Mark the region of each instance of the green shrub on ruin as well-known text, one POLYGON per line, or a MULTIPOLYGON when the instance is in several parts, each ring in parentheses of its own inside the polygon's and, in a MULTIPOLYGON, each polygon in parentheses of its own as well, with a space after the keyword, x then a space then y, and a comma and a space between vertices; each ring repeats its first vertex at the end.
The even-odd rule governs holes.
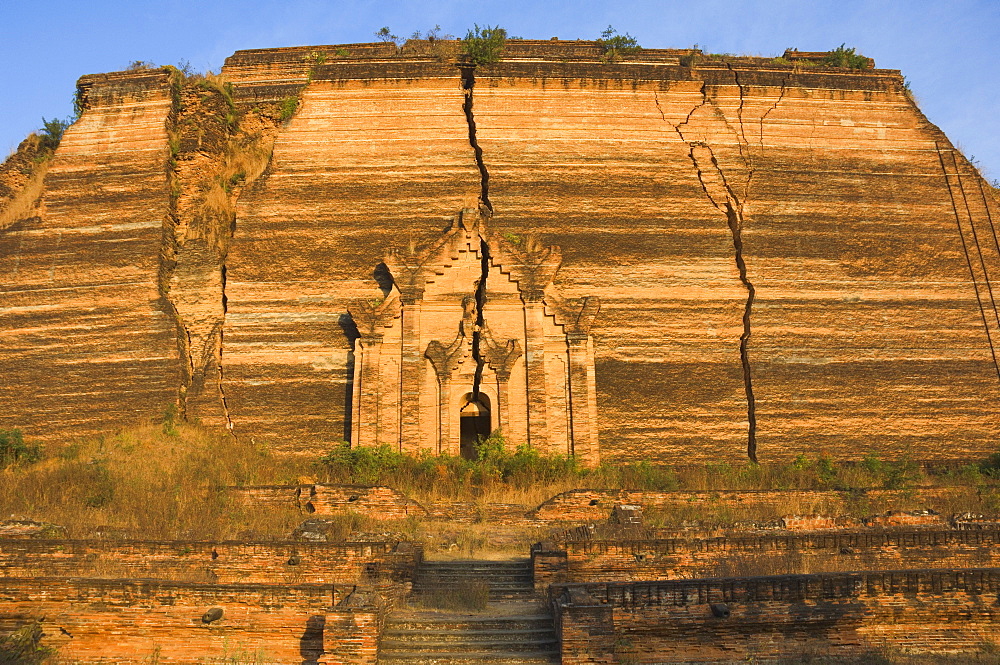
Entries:
POLYGON ((633 55, 641 51, 641 47, 638 43, 637 39, 627 33, 623 34, 619 34, 613 26, 609 25, 602 33, 600 38, 596 42, 598 46, 602 51, 602 57, 607 62, 614 62, 624 55, 633 55))
POLYGON ((46 662, 50 662, 50 658, 56 653, 55 649, 40 645, 43 634, 42 624, 38 621, 33 621, 18 628, 9 634, 0 638, 0 664, 7 665, 34 665, 46 662))
POLYGON ((283 99, 279 103, 279 117, 280 121, 285 122, 291 119, 297 110, 299 103, 299 96, 290 96, 283 99))
POLYGON ((856 48, 846 48, 844 43, 832 51, 831 50, 822 62, 827 66, 861 70, 870 68, 870 60, 865 56, 856 53, 856 48))
POLYGON ((503 27, 486 25, 482 27, 475 24, 473 29, 469 30, 466 35, 461 41, 462 51, 467 55, 470 62, 474 65, 483 65, 492 64, 500 61, 507 36, 507 31, 503 27))
POLYGON ((34 463, 40 460, 42 456, 41 450, 37 444, 25 444, 21 430, 16 429, 0 430, 0 469, 15 465, 25 465, 34 463))
POLYGON ((65 131, 73 122, 73 118, 62 119, 56 118, 48 120, 43 117, 42 120, 43 126, 40 131, 41 143, 43 148, 53 151, 57 148, 62 138, 65 131))
POLYGON ((319 460, 327 482, 391 486, 404 491, 437 491, 455 496, 471 492, 475 493, 499 484, 522 488, 578 477, 580 473, 574 458, 562 456, 546 456, 524 445, 510 451, 499 431, 478 443, 476 459, 465 459, 458 456, 421 454, 414 456, 404 454, 387 445, 376 447, 352 447, 346 443, 337 446, 319 460))

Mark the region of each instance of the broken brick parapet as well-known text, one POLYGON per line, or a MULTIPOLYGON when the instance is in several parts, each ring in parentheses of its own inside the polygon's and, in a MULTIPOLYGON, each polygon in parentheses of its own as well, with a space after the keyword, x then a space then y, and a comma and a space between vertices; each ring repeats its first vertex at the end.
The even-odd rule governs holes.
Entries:
POLYGON ((564 665, 601 664, 619 662, 615 657, 615 630, 612 607, 583 599, 576 599, 583 602, 554 603, 555 613, 555 623, 560 639, 560 662, 564 665))
POLYGON ((380 634, 380 611, 374 606, 333 608, 326 614, 324 634, 324 654, 317 662, 326 665, 376 665, 378 661, 378 642, 380 634))
POLYGON ((658 540, 585 540, 538 544, 532 552, 536 588, 543 589, 550 584, 705 577, 738 566, 762 569, 841 569, 917 567, 958 567, 1000 564, 997 546, 1000 542, 999 530, 894 530, 878 531, 706 538, 686 538, 658 540))
POLYGON ((412 580, 414 570, 422 555, 419 547, 397 541, 338 543, 286 542, 254 542, 54 540, 0 539, 0 579, 34 576, 96 577, 109 578, 167 578, 188 582, 286 584, 319 583, 335 584, 382 583, 405 583, 412 580))
MULTIPOLYGON (((606 519, 616 504, 634 504, 646 509, 658 509, 725 506, 732 508, 773 509, 783 512, 842 514, 849 503, 863 499, 872 504, 895 502, 929 502, 966 497, 969 490, 965 487, 935 487, 903 490, 872 489, 857 491, 825 490, 707 490, 699 491, 677 490, 653 491, 648 490, 576 489, 557 494, 530 511, 528 515, 537 520, 547 522, 596 521, 606 519)), ((941 520, 922 520, 929 523, 941 520)))
POLYGON ((380 590, 359 587, 356 591, 342 600, 339 604, 328 611, 326 618, 326 628, 324 632, 324 654, 317 662, 322 665, 377 665, 379 641, 385 627, 388 616, 393 607, 403 601, 397 590, 380 590))
POLYGON ((379 519, 391 520, 426 515, 427 511, 421 504, 390 487, 346 484, 308 484, 302 485, 249 486, 229 488, 229 492, 251 504, 295 507, 304 512, 325 515, 349 511, 379 519))

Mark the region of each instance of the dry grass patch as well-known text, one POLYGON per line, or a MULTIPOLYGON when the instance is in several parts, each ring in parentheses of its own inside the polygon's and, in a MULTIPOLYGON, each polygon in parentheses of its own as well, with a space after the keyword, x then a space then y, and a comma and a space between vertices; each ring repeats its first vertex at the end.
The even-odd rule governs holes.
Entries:
POLYGON ((469 581, 460 581, 456 583, 434 588, 420 594, 417 605, 429 609, 460 611, 480 611, 485 609, 489 601, 489 584, 481 580, 473 580, 469 581))
POLYGON ((172 540, 269 539, 287 537, 303 518, 296 508, 277 506, 253 507, 225 490, 230 486, 298 483, 309 468, 299 460, 273 457, 266 448, 238 441, 227 435, 188 425, 149 426, 127 429, 115 435, 77 441, 32 465, 14 465, 0 472, 0 515, 14 515, 64 525, 70 538, 105 537, 172 540))

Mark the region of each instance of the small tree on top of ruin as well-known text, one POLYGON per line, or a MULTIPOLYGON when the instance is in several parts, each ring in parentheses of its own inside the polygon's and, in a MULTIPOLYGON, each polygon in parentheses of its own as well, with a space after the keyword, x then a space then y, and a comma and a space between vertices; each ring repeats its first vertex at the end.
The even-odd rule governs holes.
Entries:
POLYGON ((497 26, 485 26, 481 28, 476 23, 473 29, 469 30, 462 40, 462 49, 474 65, 492 64, 499 61, 507 38, 507 33, 504 28, 497 26))

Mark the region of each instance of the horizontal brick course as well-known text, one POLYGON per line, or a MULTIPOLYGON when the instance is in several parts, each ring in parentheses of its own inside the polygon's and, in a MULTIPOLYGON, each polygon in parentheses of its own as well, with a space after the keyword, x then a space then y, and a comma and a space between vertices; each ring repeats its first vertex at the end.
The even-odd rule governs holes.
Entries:
POLYGON ((809 534, 777 534, 707 538, 648 540, 588 540, 548 543, 536 546, 532 554, 536 588, 543 589, 551 583, 578 583, 711 577, 719 571, 736 567, 772 569, 780 568, 788 572, 853 569, 942 568, 1000 565, 1000 530, 912 530, 908 531, 876 531, 809 534))
POLYGON ((67 577, 152 578, 224 584, 240 582, 262 584, 354 584, 380 581, 405 583, 412 580, 413 569, 422 556, 422 549, 415 544, 395 542, 324 543, 290 542, 217 542, 62 540, 19 540, 0 540, 0 578, 63 576, 67 577))

